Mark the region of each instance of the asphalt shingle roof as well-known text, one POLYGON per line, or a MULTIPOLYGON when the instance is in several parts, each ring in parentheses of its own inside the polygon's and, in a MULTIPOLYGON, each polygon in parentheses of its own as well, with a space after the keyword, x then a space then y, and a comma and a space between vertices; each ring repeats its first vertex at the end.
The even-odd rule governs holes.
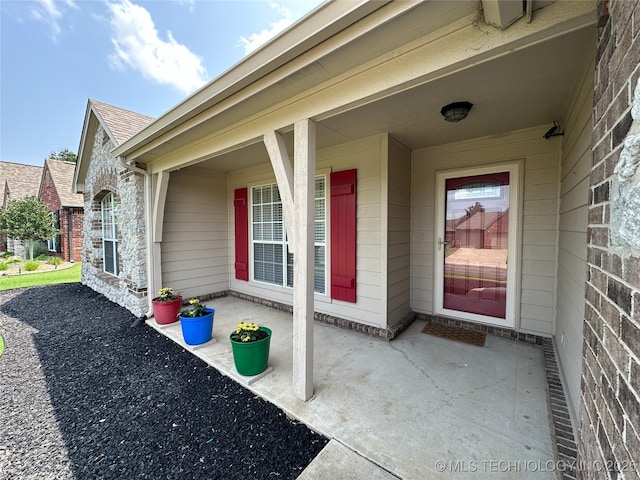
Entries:
POLYGON ((3 202, 5 195, 5 181, 7 182, 11 200, 15 200, 24 198, 28 196, 37 196, 38 194, 43 167, 0 161, 0 203, 3 202))
POLYGON ((77 194, 72 192, 72 187, 75 167, 75 163, 52 159, 47 159, 45 163, 48 169, 63 207, 84 207, 83 194, 77 194))
POLYGON ((124 142, 147 126, 155 120, 154 118, 121 108, 97 101, 92 99, 90 102, 101 117, 104 124, 118 145, 124 142))
POLYGON ((495 212, 478 212, 476 213, 468 219, 461 223, 455 228, 458 230, 484 230, 490 226, 507 212, 501 211, 497 211, 495 212))

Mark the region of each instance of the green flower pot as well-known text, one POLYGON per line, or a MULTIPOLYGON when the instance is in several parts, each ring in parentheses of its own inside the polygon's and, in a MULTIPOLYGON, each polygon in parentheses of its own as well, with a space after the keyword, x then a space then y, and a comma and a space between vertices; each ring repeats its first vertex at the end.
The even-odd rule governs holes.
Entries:
POLYGON ((259 330, 264 331, 269 335, 265 338, 254 342, 236 342, 230 338, 235 366, 238 373, 244 376, 252 376, 257 375, 266 370, 268 363, 270 341, 272 332, 269 328, 260 326, 259 330))

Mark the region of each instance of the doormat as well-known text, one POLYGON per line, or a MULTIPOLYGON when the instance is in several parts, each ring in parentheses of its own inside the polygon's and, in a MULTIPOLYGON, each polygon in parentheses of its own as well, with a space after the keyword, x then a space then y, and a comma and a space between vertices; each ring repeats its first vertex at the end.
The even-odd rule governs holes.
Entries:
POLYGON ((480 332, 443 324, 428 322, 420 332, 423 333, 434 336, 460 342, 482 347, 485 345, 486 333, 480 332))

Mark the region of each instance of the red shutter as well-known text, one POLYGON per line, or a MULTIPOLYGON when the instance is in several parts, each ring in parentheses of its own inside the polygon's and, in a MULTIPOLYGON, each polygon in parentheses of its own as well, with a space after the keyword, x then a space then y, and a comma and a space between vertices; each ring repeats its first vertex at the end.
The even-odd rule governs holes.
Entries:
POLYGON ((356 303, 356 187, 357 171, 353 169, 339 172, 332 172, 330 176, 331 207, 330 211, 331 231, 331 298, 356 303))
POLYGON ((248 220, 248 188, 242 188, 234 191, 235 228, 235 273, 236 279, 249 281, 249 253, 248 220))

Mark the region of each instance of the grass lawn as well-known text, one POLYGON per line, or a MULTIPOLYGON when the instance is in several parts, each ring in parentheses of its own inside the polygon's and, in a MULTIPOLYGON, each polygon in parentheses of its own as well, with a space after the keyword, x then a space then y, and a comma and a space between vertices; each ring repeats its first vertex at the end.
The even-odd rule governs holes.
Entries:
POLYGON ((81 263, 77 263, 71 267, 60 270, 56 270, 40 273, 33 273, 20 275, 0 276, 0 291, 26 287, 63 283, 79 282, 81 277, 81 263))

